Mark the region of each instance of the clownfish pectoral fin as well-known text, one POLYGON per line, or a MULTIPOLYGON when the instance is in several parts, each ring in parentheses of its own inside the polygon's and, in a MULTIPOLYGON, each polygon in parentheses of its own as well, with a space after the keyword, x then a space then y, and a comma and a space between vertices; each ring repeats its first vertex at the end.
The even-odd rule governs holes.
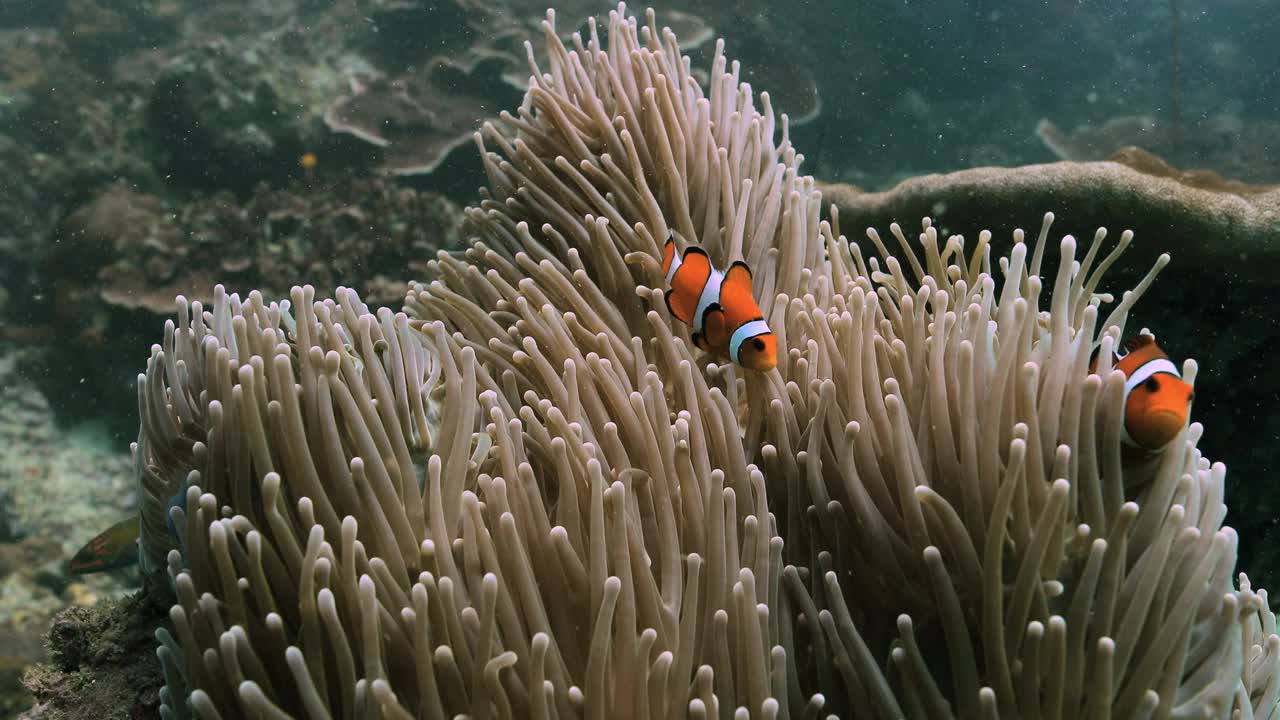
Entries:
POLYGON ((753 276, 749 266, 744 262, 740 261, 736 261, 729 268, 725 274, 722 287, 733 287, 738 289, 750 296, 752 292, 753 276))
POLYGON ((719 303, 713 303, 707 307, 703 320, 703 330, 702 335, 710 348, 722 348, 726 346, 729 340, 729 335, 727 321, 723 309, 719 303))

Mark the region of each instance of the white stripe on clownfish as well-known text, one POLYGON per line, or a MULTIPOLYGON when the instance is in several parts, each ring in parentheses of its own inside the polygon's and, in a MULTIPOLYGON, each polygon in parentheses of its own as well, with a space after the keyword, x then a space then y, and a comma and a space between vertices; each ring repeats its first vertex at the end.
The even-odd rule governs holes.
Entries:
POLYGON ((673 254, 669 268, 666 277, 667 287, 670 288, 677 273, 683 262, 681 255, 678 252, 673 254))
POLYGON ((724 276, 722 272, 712 267, 701 294, 694 313, 694 326, 705 332, 705 315, 709 307, 720 302, 721 289, 724 276))
POLYGON ((743 343, 752 338, 772 332, 764 319, 759 319, 745 323, 735 330, 731 338, 729 347, 730 357, 736 362, 740 362, 739 352, 743 343))
POLYGON ((1124 395, 1126 400, 1133 390, 1154 375, 1162 373, 1169 374, 1179 379, 1183 378, 1181 372, 1173 362, 1166 358, 1156 358, 1145 363, 1134 371, 1132 375, 1126 380, 1124 395))

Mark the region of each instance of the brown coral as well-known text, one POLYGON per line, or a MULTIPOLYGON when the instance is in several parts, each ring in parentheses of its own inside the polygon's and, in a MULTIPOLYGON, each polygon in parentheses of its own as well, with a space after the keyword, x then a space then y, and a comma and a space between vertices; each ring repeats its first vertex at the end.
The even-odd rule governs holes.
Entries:
POLYGON ((822 189, 829 202, 839 207, 842 221, 858 226, 874 226, 927 214, 949 232, 974 238, 981 229, 973 220, 980 218, 990 226, 1012 228, 1032 223, 1049 205, 1070 221, 1069 231, 1086 235, 1110 218, 1121 214, 1139 239, 1160 241, 1135 243, 1134 253, 1148 263, 1163 251, 1176 252, 1190 268, 1199 265, 1228 267, 1239 276, 1271 286, 1280 280, 1272 270, 1280 261, 1280 186, 1250 186, 1200 172, 1182 172, 1149 154, 1134 149, 1100 162, 1061 162, 1012 168, 988 167, 911 178, 884 192, 864 192, 852 186, 829 184, 822 189))
POLYGON ((495 106, 495 94, 502 84, 500 75, 507 62, 500 58, 485 58, 466 65, 442 56, 432 59, 422 71, 394 78, 377 75, 362 79, 353 79, 351 93, 338 99, 325 114, 325 122, 331 130, 353 135, 380 148, 382 170, 397 175, 429 174, 439 166, 453 149, 467 142, 475 127, 488 118, 495 106))
MULTIPOLYGON (((350 134, 379 148, 381 171, 402 175, 430 174, 444 162, 450 151, 466 141, 474 127, 496 115, 494 108, 509 107, 519 100, 513 89, 526 90, 529 78, 528 58, 545 67, 547 61, 540 42, 529 46, 526 42, 545 34, 541 24, 546 3, 511 0, 498 4, 468 0, 440 3, 389 0, 372 2, 368 15, 378 34, 367 51, 386 67, 354 73, 351 92, 338 99, 324 115, 330 130, 350 134), (420 27, 437 28, 451 22, 458 32, 420 34, 420 27), (405 27, 413 28, 410 42, 405 27)), ((682 48, 702 64, 711 62, 713 22, 734 28, 733 41, 773 59, 743 71, 742 80, 773 88, 775 99, 796 125, 814 119, 822 109, 811 64, 797 61, 797 47, 774 39, 774 29, 764 18, 764 7, 744 9, 740 3, 728 6, 703 5, 696 14, 676 11, 663 16, 675 33, 689 40, 682 48)), ((552 15, 562 19, 560 31, 565 42, 588 19, 594 24, 598 3, 572 2, 558 7, 552 15)))
POLYGON ((421 260, 458 241, 460 212, 444 197, 400 187, 380 179, 359 179, 316 188, 272 189, 261 185, 246 202, 226 192, 202 198, 174 211, 158 198, 115 184, 69 217, 51 258, 54 277, 71 292, 81 292, 85 284, 109 305, 166 312, 177 293, 199 297, 218 281, 237 287, 255 287, 277 298, 287 291, 280 277, 288 274, 335 286, 340 279, 382 301, 402 299, 406 281, 419 273, 421 260), (68 276, 73 268, 87 268, 89 277, 68 276))

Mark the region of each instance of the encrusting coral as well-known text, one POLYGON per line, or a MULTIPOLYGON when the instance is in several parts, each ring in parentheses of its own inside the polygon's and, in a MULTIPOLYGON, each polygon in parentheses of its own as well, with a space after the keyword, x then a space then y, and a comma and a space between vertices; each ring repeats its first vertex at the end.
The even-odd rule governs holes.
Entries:
POLYGON ((1181 170, 1138 148, 1128 147, 1098 162, 1062 162, 1014 167, 983 167, 911 178, 884 192, 865 192, 845 184, 823 184, 824 201, 839 206, 843 220, 856 226, 881 226, 893 219, 931 213, 936 224, 961 234, 983 222, 1012 226, 1051 204, 1077 228, 1120 214, 1141 238, 1159 238, 1160 243, 1147 243, 1135 252, 1149 263, 1162 251, 1176 252, 1182 266, 1220 265, 1233 267, 1233 274, 1266 286, 1277 282, 1277 275, 1268 271, 1277 260, 1275 248, 1280 247, 1280 186, 1251 185, 1230 180, 1208 171, 1181 170))
POLYGON ((536 68, 523 106, 477 134, 490 180, 486 200, 467 214, 478 237, 466 252, 438 257, 431 280, 410 289, 403 313, 368 309, 350 289, 317 303, 310 288, 295 288, 287 302, 218 294, 211 308, 183 301, 138 383, 143 428, 136 448, 146 565, 169 568, 177 598, 160 649, 166 714, 202 717, 592 717, 852 715, 874 717, 1278 717, 1280 643, 1264 592, 1232 584, 1236 536, 1223 526, 1223 467, 1199 456, 1195 424, 1159 455, 1134 459, 1120 448, 1124 375, 1088 365, 1095 345, 1109 358, 1130 309, 1168 258, 1102 317, 1101 277, 1132 239, 1127 232, 1105 256, 1102 230, 1080 256, 1070 235, 1049 252, 1050 215, 1036 240, 996 253, 990 235, 943 238, 927 220, 917 240, 892 225, 894 253, 874 230, 861 245, 819 217, 820 196, 772 111, 718 51, 706 90, 692 77, 674 36, 617 8, 602 43, 593 24, 567 48, 547 21, 548 68, 536 68), (702 244, 719 267, 741 258, 753 267, 756 296, 779 341, 778 369, 765 374, 705 363, 664 308, 656 257, 668 232, 702 244))

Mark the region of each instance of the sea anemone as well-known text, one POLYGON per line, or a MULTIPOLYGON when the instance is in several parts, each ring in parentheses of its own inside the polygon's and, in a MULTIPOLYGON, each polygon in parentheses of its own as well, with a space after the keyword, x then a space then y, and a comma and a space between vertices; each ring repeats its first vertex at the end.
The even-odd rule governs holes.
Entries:
POLYGON ((875 230, 853 243, 818 212, 820 198, 764 94, 756 98, 718 49, 706 90, 697 82, 672 35, 616 10, 602 43, 594 23, 567 48, 547 17, 548 69, 535 68, 521 109, 477 133, 490 183, 485 201, 468 213, 475 239, 463 253, 441 255, 398 313, 370 310, 347 288, 318 303, 311 288, 294 288, 288 303, 218 294, 211 309, 183 302, 139 381, 143 426, 135 454, 143 497, 144 556, 149 567, 167 567, 178 598, 158 651, 166 672, 165 713, 203 717, 593 717, 854 715, 878 717, 1276 716, 1280 642, 1263 592, 1232 584, 1236 535, 1222 525, 1224 468, 1199 456, 1194 423, 1160 454, 1131 458, 1120 449, 1124 377, 1106 364, 1131 309, 1168 257, 1104 317, 1100 281, 1131 239, 1126 233, 1106 256, 1100 230, 1081 258, 1070 235, 1049 252, 1050 214, 1034 243, 943 237, 926 219, 916 239, 892 225, 893 253, 875 230), (778 368, 763 374, 704 362, 663 306, 657 247, 669 231, 702 244, 717 263, 744 258, 780 348, 778 368))

